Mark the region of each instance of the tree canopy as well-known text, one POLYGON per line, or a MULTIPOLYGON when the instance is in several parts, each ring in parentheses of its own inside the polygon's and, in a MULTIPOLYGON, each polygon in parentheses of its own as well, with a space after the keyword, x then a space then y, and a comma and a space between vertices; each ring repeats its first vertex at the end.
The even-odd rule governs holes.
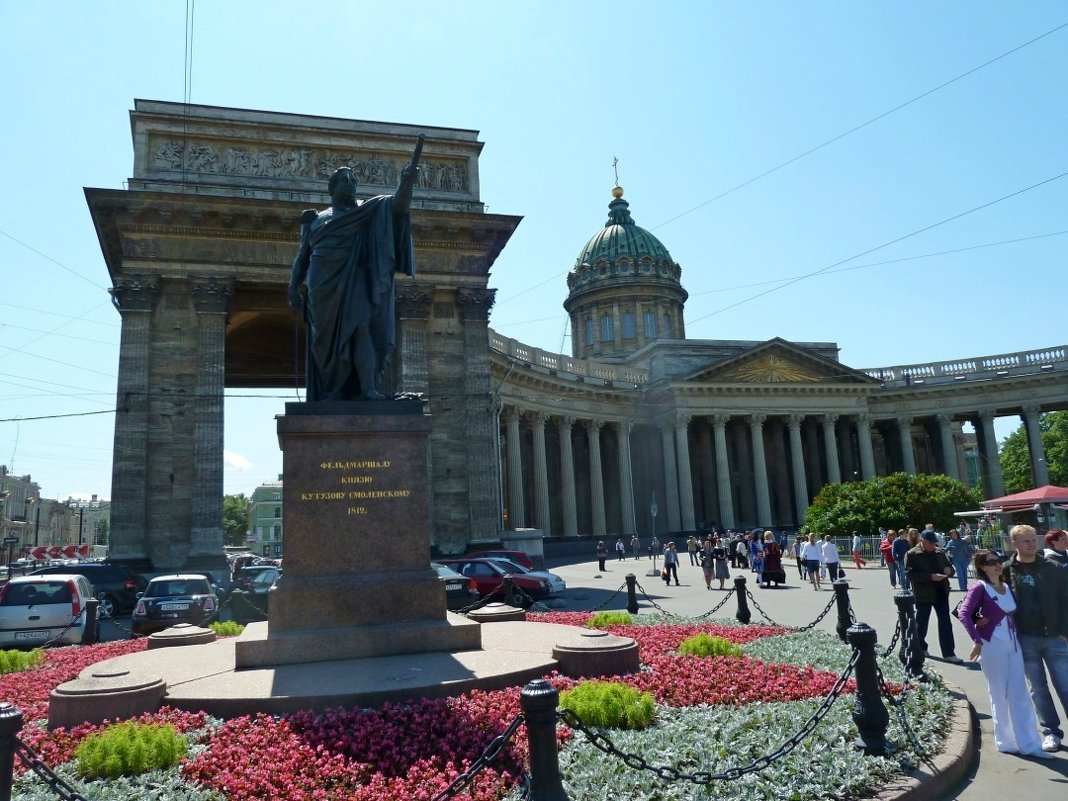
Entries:
POLYGON ((880 526, 895 529, 911 525, 921 528, 927 523, 934 523, 938 530, 944 531, 953 527, 956 520, 954 512, 977 508, 982 499, 981 490, 969 488, 961 482, 941 474, 910 475, 902 472, 866 481, 825 485, 809 507, 802 529, 806 532, 828 533, 840 535, 856 531, 864 535, 875 535, 880 526))
MULTIPOLYGON (((1040 428, 1051 484, 1068 487, 1068 410, 1045 413, 1040 420, 1040 428)), ((1032 471, 1027 433, 1025 426, 1021 426, 1002 441, 999 452, 1006 493, 1019 492, 1036 487, 1032 471)))
POLYGON ((226 545, 237 546, 246 544, 249 521, 250 499, 242 493, 235 495, 225 495, 223 499, 223 516, 224 540, 226 545))

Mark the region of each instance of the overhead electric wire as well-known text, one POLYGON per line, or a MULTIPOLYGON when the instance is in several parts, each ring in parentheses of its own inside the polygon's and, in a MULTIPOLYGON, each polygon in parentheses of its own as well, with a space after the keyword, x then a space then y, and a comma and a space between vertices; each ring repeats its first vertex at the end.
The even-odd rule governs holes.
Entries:
MULTIPOLYGON (((982 63, 928 90, 793 157, 687 210, 651 227, 649 230, 654 231, 705 207, 790 165, 927 97, 995 63, 1068 27, 1067 21, 982 63)), ((502 305, 542 286, 567 275, 570 269, 497 302, 496 306, 502 305)))
POLYGON ((1000 197, 918 229, 808 273, 789 280, 779 286, 771 288, 688 321, 691 326, 696 323, 767 295, 812 277, 829 271, 845 263, 918 235, 1027 192, 1068 176, 1068 171, 1066 171, 1000 197))

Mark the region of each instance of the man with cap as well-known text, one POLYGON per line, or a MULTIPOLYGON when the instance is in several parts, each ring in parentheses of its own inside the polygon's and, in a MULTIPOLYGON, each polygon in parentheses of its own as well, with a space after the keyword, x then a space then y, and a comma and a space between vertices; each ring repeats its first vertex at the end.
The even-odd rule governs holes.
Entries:
POLYGON ((950 587, 948 579, 956 574, 943 549, 937 546, 938 539, 933 527, 922 532, 918 545, 905 554, 905 573, 911 585, 916 601, 916 623, 920 648, 927 650, 926 637, 932 608, 938 619, 938 636, 943 661, 959 664, 964 660, 955 655, 955 645, 949 605, 950 587))

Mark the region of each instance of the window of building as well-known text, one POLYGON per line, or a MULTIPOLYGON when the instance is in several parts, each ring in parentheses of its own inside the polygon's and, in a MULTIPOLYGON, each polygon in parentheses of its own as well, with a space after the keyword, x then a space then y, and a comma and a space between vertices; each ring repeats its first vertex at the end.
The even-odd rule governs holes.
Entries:
POLYGON ((601 330, 600 334, 602 342, 610 342, 614 341, 613 321, 611 314, 604 314, 601 318, 601 330))
POLYGON ((622 316, 622 331, 623 339, 628 340, 632 340, 637 338, 636 327, 636 314, 633 312, 624 312, 622 316))
POLYGON ((592 319, 587 318, 585 322, 585 340, 587 345, 593 345, 595 341, 594 338, 594 328, 592 319))
POLYGON ((644 334, 646 338, 654 338, 657 336, 656 325, 656 319, 655 312, 651 311, 646 311, 643 313, 644 327, 644 334))
POLYGON ((668 338, 674 338, 674 335, 671 317, 669 313, 664 313, 663 318, 663 328, 664 336, 668 338))
POLYGON ((272 515, 276 518, 280 518, 282 512, 281 507, 275 507, 274 510, 274 515, 272 515))

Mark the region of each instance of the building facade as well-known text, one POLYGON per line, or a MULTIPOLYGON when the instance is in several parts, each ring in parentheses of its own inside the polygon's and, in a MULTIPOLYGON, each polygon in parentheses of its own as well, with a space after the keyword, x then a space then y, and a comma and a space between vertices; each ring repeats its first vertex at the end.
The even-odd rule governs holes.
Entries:
POLYGON ((248 543, 251 550, 258 555, 277 559, 283 555, 283 484, 281 476, 277 482, 266 482, 255 489, 250 497, 248 543))
POLYGON ((411 210, 418 277, 397 279, 397 346, 390 375, 393 390, 423 394, 433 418, 429 460, 430 544, 446 554, 499 538, 505 529, 533 527, 564 536, 692 529, 699 523, 796 526, 820 485, 900 469, 966 475, 961 456, 962 423, 975 423, 982 477, 989 495, 1001 492, 993 419, 1020 414, 1030 427, 1037 482, 1044 468, 1036 426, 1041 412, 1064 407, 1068 398, 1066 348, 934 364, 857 370, 839 363, 835 343, 686 340, 682 268, 657 239, 634 223, 621 189, 612 196, 607 224, 583 247, 567 284, 575 352, 569 356, 540 351, 488 328, 494 297, 488 274, 521 218, 488 213, 479 193, 479 135, 474 131, 138 100, 130 114, 135 166, 125 188, 84 190, 112 282, 111 294, 121 321, 109 555, 145 571, 223 568, 223 390, 303 386, 303 324, 288 310, 286 292, 303 208, 328 206, 327 177, 340 164, 354 168, 363 198, 392 190, 420 132, 428 135, 411 210))

